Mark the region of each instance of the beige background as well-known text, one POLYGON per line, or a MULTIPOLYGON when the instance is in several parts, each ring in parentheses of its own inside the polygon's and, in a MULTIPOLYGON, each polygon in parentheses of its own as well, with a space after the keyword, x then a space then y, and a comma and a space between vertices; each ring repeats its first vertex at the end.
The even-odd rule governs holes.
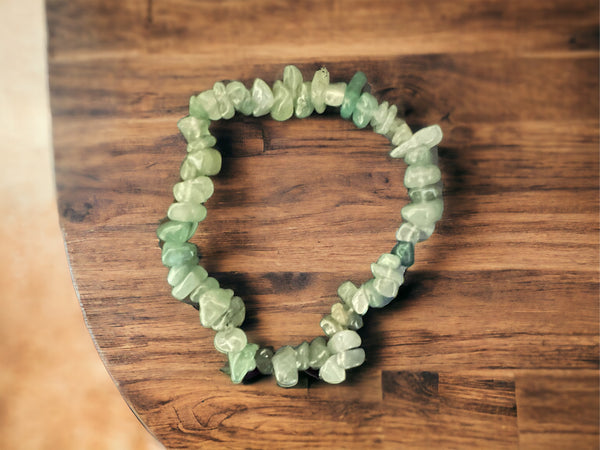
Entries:
POLYGON ((2 160, 0 164, 0 243, 1 253, 0 266, 0 448, 5 449, 139 449, 160 447, 129 410, 99 359, 84 323, 69 275, 57 218, 52 172, 51 131, 47 85, 46 46, 46 27, 43 2, 39 0, 0 0, 0 144, 2 160))

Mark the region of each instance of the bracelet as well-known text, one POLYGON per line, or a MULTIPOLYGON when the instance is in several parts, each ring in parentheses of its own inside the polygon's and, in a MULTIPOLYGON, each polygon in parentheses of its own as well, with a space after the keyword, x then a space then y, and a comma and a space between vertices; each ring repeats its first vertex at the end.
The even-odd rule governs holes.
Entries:
POLYGON ((358 72, 347 82, 330 83, 328 71, 324 68, 316 71, 311 81, 305 81, 298 67, 290 65, 285 67, 282 80, 276 80, 271 89, 262 79, 255 79, 250 91, 240 81, 216 82, 212 88, 190 98, 189 115, 179 120, 178 127, 187 142, 187 154, 180 168, 181 181, 173 187, 175 202, 168 207, 167 218, 156 230, 162 245, 162 263, 169 268, 167 280, 172 287, 172 297, 197 307, 202 326, 215 330, 214 345, 218 351, 227 355, 227 365, 222 369, 236 385, 257 375, 274 375, 279 386, 290 387, 297 384, 300 370, 314 375, 328 383, 336 384, 345 381, 347 370, 361 365, 366 358, 358 331, 363 325, 363 318, 369 307, 380 308, 390 303, 397 295, 406 270, 414 261, 414 245, 430 237, 443 212, 441 173, 437 165, 437 146, 442 138, 442 130, 436 125, 424 128, 413 134, 405 121, 397 116, 398 108, 385 101, 380 104, 369 92, 362 92, 367 80, 363 72, 358 72), (358 128, 372 127, 376 133, 386 136, 392 143, 391 158, 404 158, 407 165, 404 180, 411 202, 400 210, 403 222, 395 234, 397 242, 389 253, 384 253, 371 267, 373 277, 358 287, 350 281, 343 282, 336 291, 340 299, 319 323, 325 335, 293 347, 285 346, 277 350, 248 342, 245 332, 240 328, 245 318, 245 303, 230 289, 225 289, 200 265, 196 245, 188 242, 207 213, 204 203, 213 195, 214 187, 210 177, 220 172, 222 160, 220 152, 214 148, 216 140, 209 131, 211 121, 232 118, 236 112, 257 117, 269 114, 279 122, 293 117, 306 118, 315 111, 320 115, 328 107, 339 107, 341 118, 352 120, 358 128))

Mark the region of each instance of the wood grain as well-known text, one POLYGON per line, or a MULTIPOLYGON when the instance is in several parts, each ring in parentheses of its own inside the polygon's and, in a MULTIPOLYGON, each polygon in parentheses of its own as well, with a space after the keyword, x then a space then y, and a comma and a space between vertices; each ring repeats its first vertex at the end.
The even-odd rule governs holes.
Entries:
MULTIPOLYGON (((598 7, 593 1, 461 1, 450 4, 434 1, 301 1, 290 4, 273 1, 48 1, 49 58, 58 208, 75 283, 86 319, 102 358, 133 411, 168 448, 248 448, 283 447, 336 448, 596 448, 598 444, 598 185, 598 7), (170 298, 155 231, 169 204, 186 144, 174 125, 186 112, 189 95, 211 87, 216 80, 239 79, 249 84, 257 75, 272 83, 288 63, 296 63, 306 75, 325 64, 335 79, 348 79, 357 69, 367 73, 372 93, 397 105, 413 128, 439 122, 446 136, 439 150, 447 209, 432 238, 418 247, 416 261, 397 300, 383 311, 370 311, 361 334, 368 357, 364 367, 350 372, 347 384, 332 387, 303 378, 297 388, 282 390, 270 378, 235 387, 219 371, 224 359, 212 349, 212 334, 199 326, 196 310, 170 298)), ((369 263, 391 248, 407 195, 402 183, 404 167, 388 158, 386 139, 339 119, 332 111, 319 118, 276 123, 268 119, 235 118, 214 127, 225 168, 215 179, 216 194, 208 201, 209 217, 194 238, 207 270, 242 296, 247 304, 246 330, 254 342, 276 346, 300 342, 320 334, 318 319, 329 310, 341 280, 361 282, 369 277, 369 263)))

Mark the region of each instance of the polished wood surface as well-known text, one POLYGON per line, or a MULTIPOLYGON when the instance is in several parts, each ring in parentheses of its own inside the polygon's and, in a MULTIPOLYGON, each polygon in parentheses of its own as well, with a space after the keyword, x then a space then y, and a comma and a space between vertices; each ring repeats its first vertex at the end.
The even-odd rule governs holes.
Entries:
MULTIPOLYGON (((598 5, 592 1, 296 1, 118 1, 48 0, 49 60, 58 207, 74 279, 90 332, 107 367, 133 411, 166 447, 269 448, 295 447, 352 448, 598 448, 598 5), (307 76, 324 64, 336 80, 348 80, 357 69, 365 71, 375 96, 397 104, 413 129, 438 122, 446 135, 439 149, 447 209, 432 238, 417 247, 416 259, 397 300, 384 310, 369 311, 361 332, 368 361, 342 385, 330 386, 303 378, 296 388, 280 389, 271 377, 236 387, 219 370, 225 359, 213 349, 213 332, 199 326, 196 310, 171 298, 154 230, 172 201, 171 189, 186 148, 175 122, 186 113, 189 95, 211 87, 216 80, 262 78, 271 84, 291 62, 307 76)), ((369 264, 393 246, 401 208, 407 201, 402 164, 389 158, 385 138, 357 128, 330 112, 323 117, 277 123, 267 118, 236 118, 213 127, 224 156, 224 169, 215 179, 216 194, 206 203, 210 214, 194 238, 206 269, 247 301, 246 329, 252 341, 265 345, 297 344, 320 333, 318 322, 334 303, 337 286, 347 278, 359 283, 369 278, 369 264)))

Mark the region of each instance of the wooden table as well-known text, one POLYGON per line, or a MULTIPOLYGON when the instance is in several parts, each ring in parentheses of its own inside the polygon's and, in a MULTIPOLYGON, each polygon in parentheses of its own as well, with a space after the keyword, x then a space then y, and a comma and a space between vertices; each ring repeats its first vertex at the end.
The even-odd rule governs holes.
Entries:
MULTIPOLYGON (((75 284, 87 323, 103 361, 135 414, 166 447, 269 448, 297 447, 314 448, 598 448, 598 91, 598 4, 593 1, 464 0, 459 2, 362 0, 285 2, 272 0, 217 1, 48 0, 49 66, 59 212, 75 284), (384 310, 370 310, 361 333, 368 359, 364 367, 350 372, 348 382, 334 387, 302 378, 297 388, 281 389, 269 377, 247 385, 234 385, 219 370, 225 359, 213 349, 213 332, 199 326, 196 310, 171 298, 154 229, 165 214, 186 148, 175 122, 186 114, 189 95, 210 88, 217 79, 240 79, 249 85, 256 76, 273 83, 292 62, 307 76, 324 64, 335 80, 348 80, 356 70, 364 70, 377 97, 397 104, 413 129, 438 122, 446 135, 440 149, 447 211, 431 239, 418 246, 415 263, 397 300, 384 310)), ((215 178, 216 194, 208 201, 209 217, 195 237, 206 269, 247 301, 247 331, 253 342, 276 346, 301 342, 320 334, 318 322, 335 300, 336 287, 347 278, 359 283, 369 278, 369 263, 391 248, 407 195, 402 183, 404 166, 390 160, 384 137, 358 129, 332 112, 318 118, 277 123, 269 119, 237 118, 213 128, 224 156, 224 170, 215 178)))

